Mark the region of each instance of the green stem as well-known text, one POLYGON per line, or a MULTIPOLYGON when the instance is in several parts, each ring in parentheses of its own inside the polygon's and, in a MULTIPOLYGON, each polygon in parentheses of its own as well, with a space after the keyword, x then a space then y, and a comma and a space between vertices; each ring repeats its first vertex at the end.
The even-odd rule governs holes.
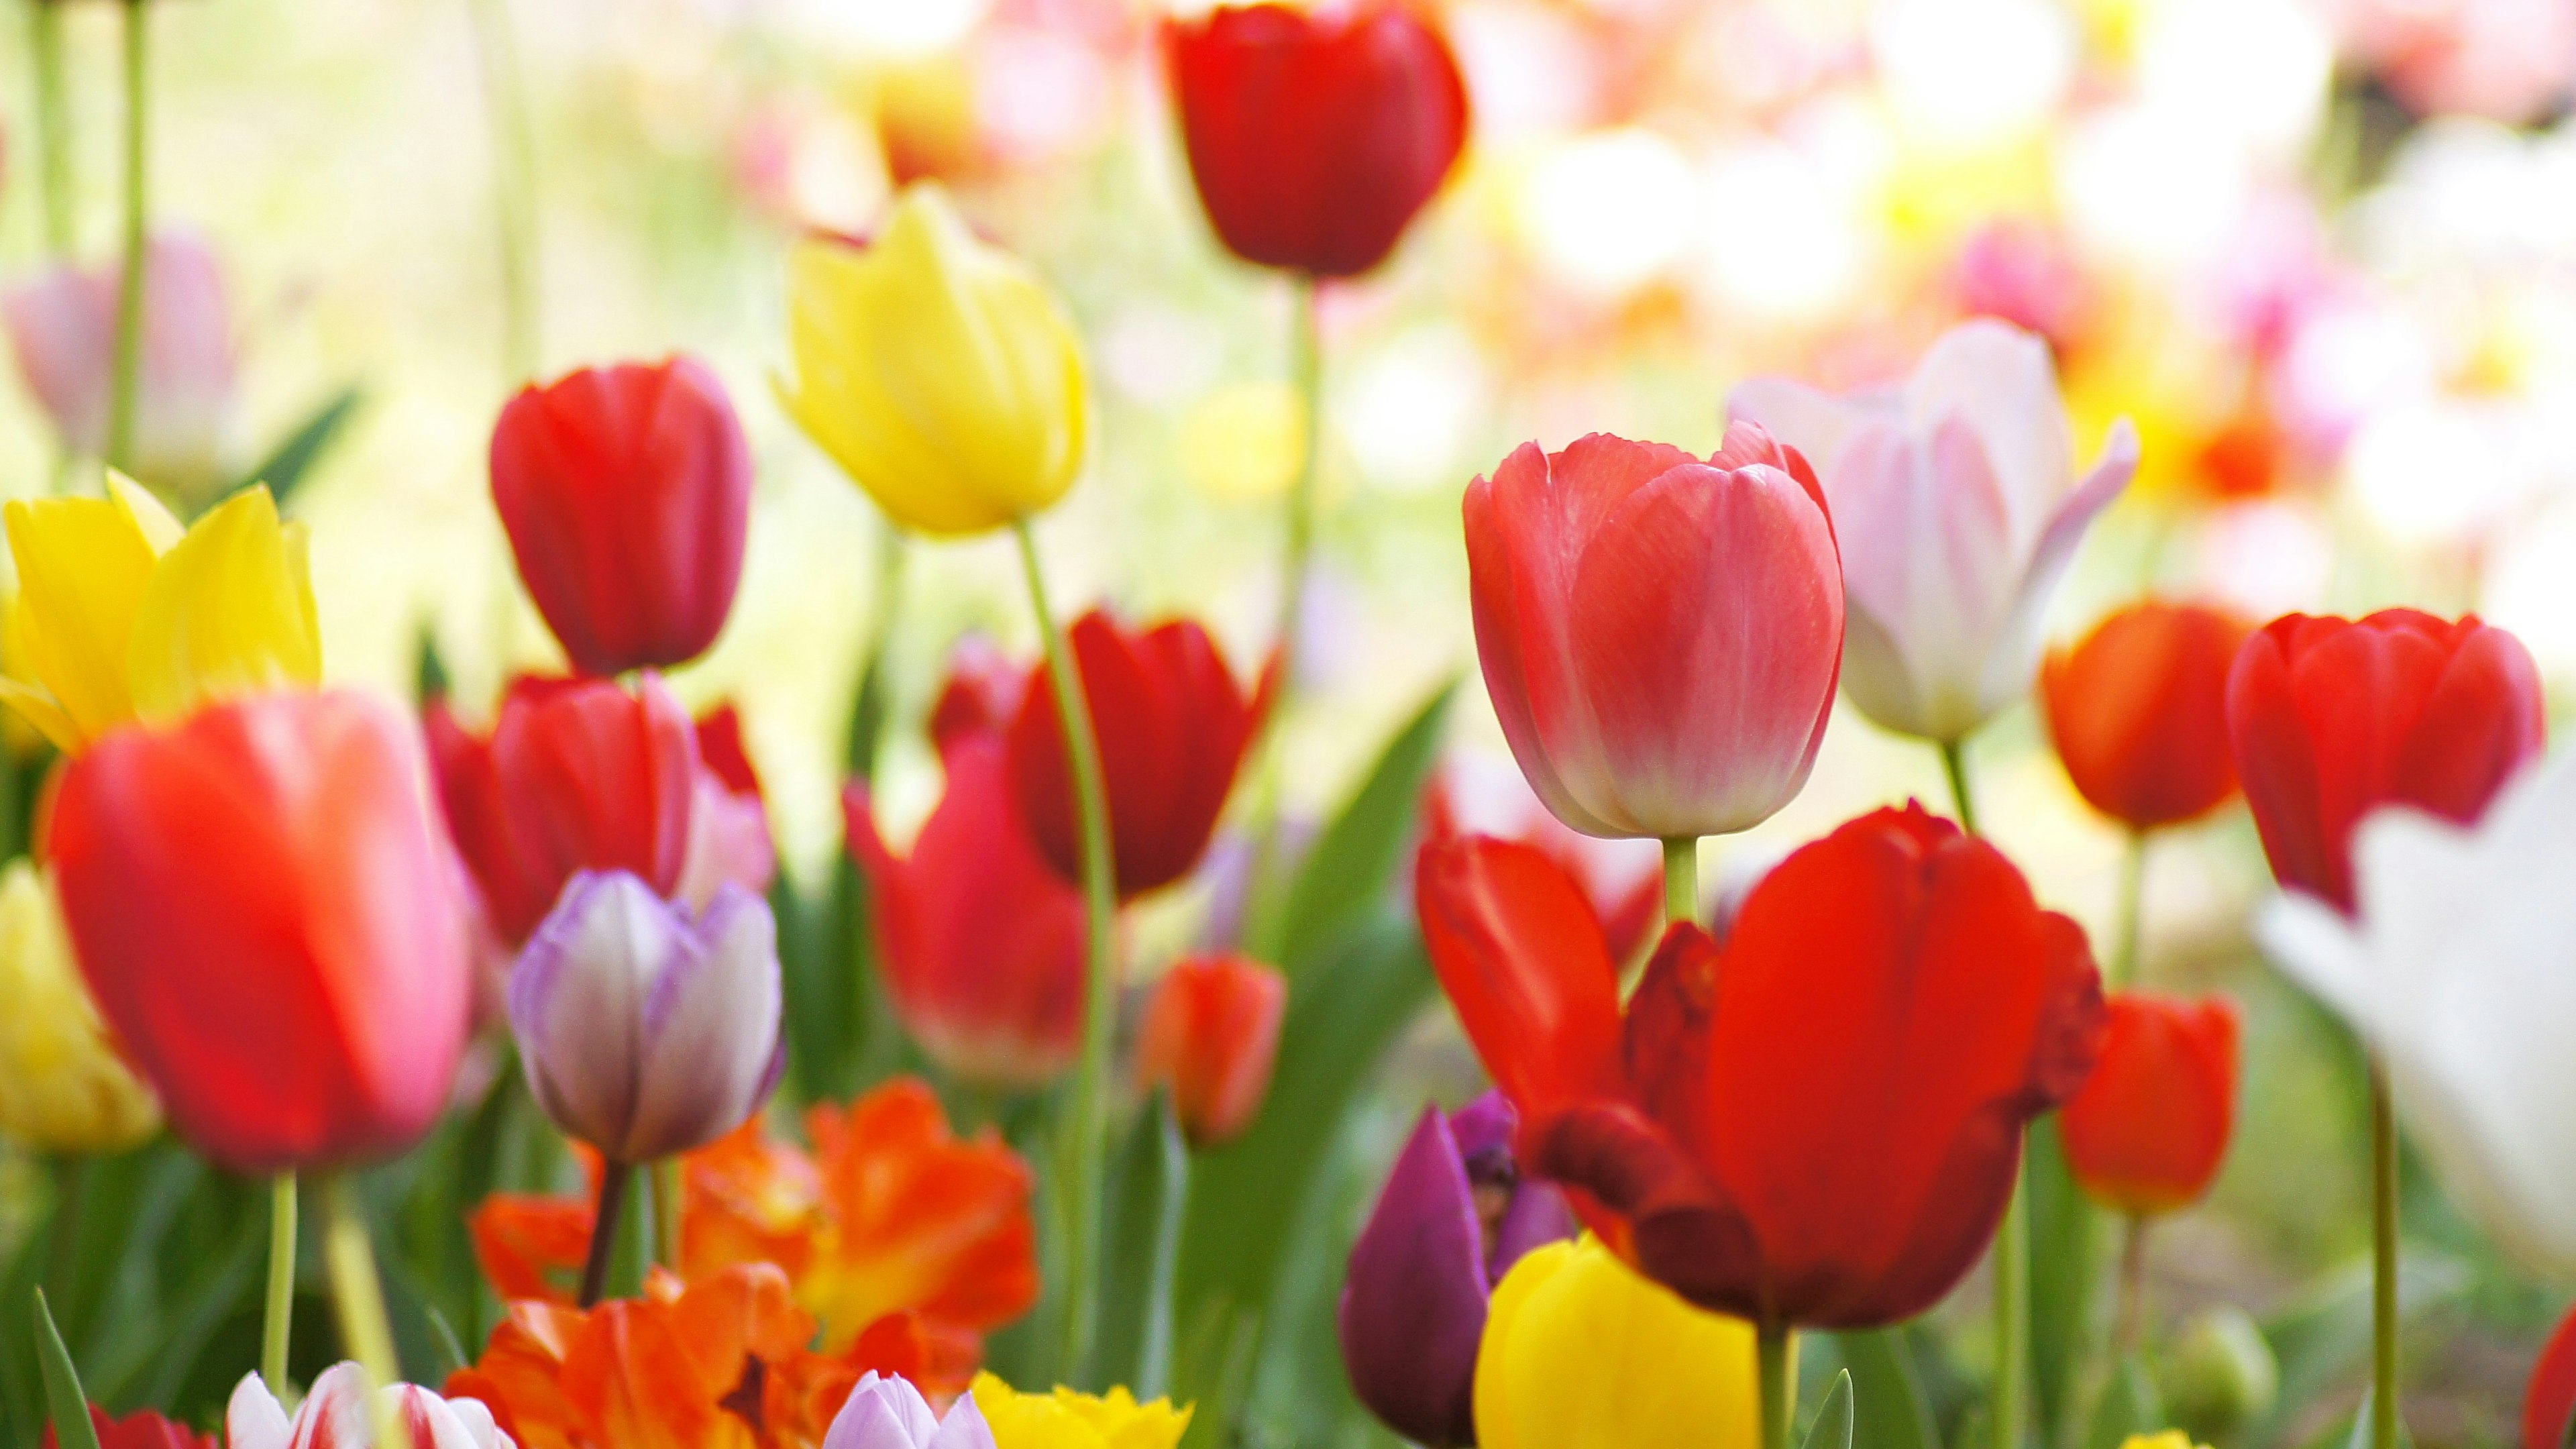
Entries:
POLYGON ((123 273, 116 335, 106 456, 111 465, 130 472, 140 376, 147 271, 149 18, 151 0, 124 0, 124 57, 126 100, 124 147, 123 273))
POLYGON ((580 1286, 578 1305, 586 1309, 596 1305, 603 1296, 615 1254, 623 1209, 634 1173, 631 1165, 607 1158, 603 1163, 592 1232, 580 1286))
POLYGON ((2142 961, 2143 913, 2143 894, 2150 836, 2144 831, 2131 832, 2124 855, 2113 951, 2105 986, 2112 989, 2124 988, 2138 980, 2142 961))
POLYGON ((33 71, 35 141, 39 159, 46 245, 49 255, 56 263, 69 261, 74 247, 74 205, 71 168, 72 145, 63 81, 62 7, 58 0, 30 0, 30 48, 33 71))
POLYGON ((2029 1380, 2030 1246, 2027 1155, 2025 1151, 1993 1253, 1995 1368, 1991 1420, 1994 1449, 2023 1449, 2029 1380))
POLYGON ((400 1369, 368 1229, 347 1174, 335 1172, 324 1176, 320 1184, 324 1221, 324 1256, 345 1349, 365 1370, 376 1432, 375 1443, 382 1449, 412 1449, 407 1416, 397 1411, 395 1397, 373 1391, 400 1382, 400 1369))
POLYGON ((2126 1221, 2120 1267, 2120 1284, 2114 1342, 2115 1355, 2124 1358, 2138 1349, 2142 1339, 2147 1235, 2150 1220, 2143 1214, 2131 1214, 2126 1221))
POLYGON ((287 1379, 296 1264, 298 1189, 296 1173, 292 1169, 276 1173, 271 1182, 272 1216, 262 1340, 261 1375, 271 1393, 284 1395, 287 1379))
POLYGON ((673 1154, 657 1160, 647 1168, 651 1210, 655 1229, 657 1263, 675 1273, 680 1272, 682 1250, 681 1217, 683 1191, 682 1158, 673 1154))
POLYGON ((1678 836, 1663 839, 1664 923, 1668 926, 1674 922, 1696 920, 1699 898, 1698 883, 1699 838, 1694 836, 1678 836))
POLYGON ((2383 1067, 2374 1059, 2371 1065, 2373 1168, 2373 1373, 2370 1449, 2396 1449, 2399 1431, 2398 1340, 2398 1150, 2392 1099, 2383 1067))
POLYGON ((1971 835, 1980 834, 1965 759, 1965 740, 1941 741, 1938 746, 1959 824, 1971 835))
POLYGON ((540 374, 542 352, 537 273, 538 241, 534 141, 519 58, 506 0, 471 0, 470 11, 492 147, 495 221, 503 310, 503 364, 510 386, 514 388, 540 374))
POLYGON ((1116 902, 1103 768, 1091 710, 1066 637, 1049 602, 1032 530, 1025 517, 1012 525, 1039 629, 1072 771, 1081 847, 1082 882, 1087 908, 1085 1005, 1080 1056, 1071 1108, 1057 1147, 1067 1230, 1060 1364, 1069 1374, 1086 1361, 1093 1322, 1106 1111, 1106 1085, 1115 1019, 1117 985, 1113 955, 1116 902))
POLYGON ((1794 1329, 1785 1325, 1766 1323, 1757 1328, 1757 1369, 1759 1404, 1759 1449, 1789 1449, 1796 1407, 1797 1375, 1797 1343, 1794 1329))

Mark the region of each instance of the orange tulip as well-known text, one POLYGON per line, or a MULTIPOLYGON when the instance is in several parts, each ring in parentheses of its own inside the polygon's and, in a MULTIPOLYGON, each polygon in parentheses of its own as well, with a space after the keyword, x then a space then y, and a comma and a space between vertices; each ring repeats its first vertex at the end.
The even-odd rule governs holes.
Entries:
POLYGON ((1159 982, 1146 1011, 1138 1053, 1140 1075, 1147 1086, 1168 1086, 1182 1129, 1193 1145, 1202 1149, 1225 1145, 1247 1130, 1265 1098, 1273 1072, 1287 993, 1286 979, 1274 969, 1236 954, 1186 960, 1173 966, 1159 982))
POLYGON ((2209 813, 2236 795, 2238 784, 2227 730, 2226 695, 2229 670, 2251 627, 2218 608, 2149 601, 2112 614, 2072 649, 2052 653, 2043 665, 2042 701, 2051 737, 2078 792, 2096 809, 2138 831, 2185 822, 2209 813))
POLYGON ((2129 991, 2108 998, 2103 1043, 2092 1075, 2062 1111, 2062 1126, 2068 1163, 2082 1191, 2107 1207, 2135 1215, 2152 1215, 2184 1208, 2207 1192, 2224 1158, 2232 1133, 2239 1066, 2239 1015, 2223 996, 2192 1001, 2129 991))

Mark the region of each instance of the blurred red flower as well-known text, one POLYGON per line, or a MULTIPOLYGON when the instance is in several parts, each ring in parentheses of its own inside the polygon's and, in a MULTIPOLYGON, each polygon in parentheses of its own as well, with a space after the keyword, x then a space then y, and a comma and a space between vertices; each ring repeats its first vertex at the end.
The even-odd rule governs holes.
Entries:
POLYGON ((2227 731, 2226 688, 2230 668, 2251 627, 2231 614, 2206 606, 2148 601, 2111 614, 2070 650, 2053 651, 2045 661, 2041 682, 2042 702, 2051 737, 2078 792, 2096 809, 2138 831, 2182 823, 2214 811, 2237 793, 2237 779, 2227 731))
POLYGON ((2080 1189, 2114 1211, 2143 1216, 2175 1211, 2200 1199, 2213 1183, 2231 1140, 2239 1075, 2239 1014, 2224 997, 2185 1000, 2140 992, 2123 992, 2108 998, 2101 1050, 2092 1074, 2060 1114, 2066 1156, 2080 1189))
POLYGON ((1281 972, 1236 953, 1186 959, 1171 966, 1156 985, 1144 1015, 1137 1050, 1137 1072, 1146 1087, 1169 1087, 1179 1123, 1192 1145, 1205 1149, 1226 1145, 1248 1129, 1266 1097, 1274 1068, 1288 988, 1281 972))
MULTIPOLYGON (((100 1449, 223 1449, 215 1436, 197 1433, 151 1410, 138 1410, 121 1418, 111 1418, 104 1409, 94 1403, 87 1406, 100 1449)), ((42 1449, 59 1449, 56 1430, 48 1423, 42 1432, 42 1449)))
POLYGON ((2529 1379, 2522 1417, 2522 1449, 2564 1449, 2571 1420, 2576 1420, 2576 1312, 2572 1312, 2558 1326, 2543 1349, 2529 1379))

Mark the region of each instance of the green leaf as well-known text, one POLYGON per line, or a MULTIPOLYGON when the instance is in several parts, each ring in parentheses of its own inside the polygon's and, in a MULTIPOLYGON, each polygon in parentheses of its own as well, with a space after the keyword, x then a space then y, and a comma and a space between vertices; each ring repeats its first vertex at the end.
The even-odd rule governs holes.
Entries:
MULTIPOLYGON (((2372 1449, 2371 1422, 2376 1385, 2365 1389, 2345 1441, 2345 1449, 2372 1449)), ((2397 1449, 2415 1449, 2411 1434, 2402 1413, 2397 1417, 2395 1444, 2397 1449)))
POLYGON ((1833 1336, 1854 1386, 1855 1440, 1871 1449, 1939 1449, 1940 1438, 1909 1348, 1900 1329, 1888 1328, 1838 1333, 1833 1336))
POLYGON ((2121 1358, 2094 1409, 2085 1442, 2088 1449, 2119 1449, 2132 1435, 2157 1433, 2167 1426, 2159 1392, 2142 1359, 2134 1351, 2121 1358))
POLYGON ((1173 1335, 1173 1298, 1189 1178, 1189 1155, 1168 1097, 1159 1092, 1134 1121, 1114 1167, 1108 1196, 1102 1294, 1088 1383, 1128 1385, 1141 1400, 1154 1398, 1168 1389, 1173 1335))
POLYGON ((38 1347, 50 1417, 60 1449, 99 1449, 99 1440, 75 1366, 55 1324, 41 1287, 34 1294, 38 1347))
POLYGON ((2027 1181, 2031 1250, 2030 1278, 2032 1383, 2042 1443, 2062 1443, 2060 1425, 2077 1411, 2072 1402, 2078 1372, 2092 1357, 2094 1308, 2100 1276, 2098 1212, 2076 1187, 2065 1158, 2058 1118, 2053 1113, 2033 1123, 2029 1131, 2027 1181))
POLYGON ((1456 686, 1452 682, 1434 693, 1389 743, 1351 799, 1311 846, 1290 890, 1277 959, 1294 978, 1364 920, 1386 898, 1410 838, 1422 791, 1435 761, 1456 686))
POLYGON ((362 402, 362 389, 351 385, 332 397, 289 434, 264 461, 244 475, 227 493, 235 492, 265 482, 281 508, 347 423, 362 402))
POLYGON ((1856 1418, 1851 1373, 1847 1367, 1836 1376, 1823 1401, 1804 1441, 1804 1449, 1850 1449, 1854 1442, 1856 1418))
POLYGON ((264 1224, 256 1214, 240 1214, 230 1241, 219 1251, 192 1263, 186 1280, 155 1315, 155 1332, 123 1336, 113 1341, 112 1350, 94 1359, 91 1380, 101 1404, 120 1404, 129 1398, 129 1389, 150 1370, 159 1378, 172 1378, 195 1362, 251 1286, 265 1241, 264 1224))

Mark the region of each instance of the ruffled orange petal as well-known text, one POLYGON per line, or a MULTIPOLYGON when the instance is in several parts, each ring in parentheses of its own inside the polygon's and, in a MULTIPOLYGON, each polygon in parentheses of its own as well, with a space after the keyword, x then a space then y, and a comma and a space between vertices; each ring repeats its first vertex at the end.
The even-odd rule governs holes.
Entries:
POLYGON ((731 1134, 684 1158, 686 1212, 683 1222, 682 1260, 691 1279, 703 1279, 726 1267, 757 1262, 776 1263, 792 1279, 803 1274, 821 1218, 821 1183, 813 1161, 794 1145, 770 1140, 757 1114, 731 1134))
POLYGON ((484 1199, 469 1216, 468 1225, 479 1265, 499 1298, 508 1303, 530 1300, 569 1304, 588 1249, 594 1210, 581 1200, 497 1193, 484 1199))

